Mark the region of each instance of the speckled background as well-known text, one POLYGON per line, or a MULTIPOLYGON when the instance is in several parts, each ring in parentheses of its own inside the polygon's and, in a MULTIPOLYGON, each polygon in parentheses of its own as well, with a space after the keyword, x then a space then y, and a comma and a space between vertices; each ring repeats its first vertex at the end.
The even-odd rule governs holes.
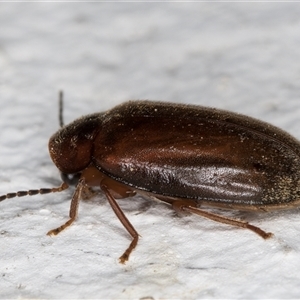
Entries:
MULTIPOLYGON (((0 3, 0 194, 33 188, 59 186, 60 182, 59 172, 49 158, 47 146, 48 139, 58 128, 58 90, 63 89, 65 93, 65 121, 69 122, 84 114, 106 110, 128 99, 147 99, 207 105, 239 112, 271 122, 299 138, 300 94, 300 4, 294 3, 0 3)), ((216 223, 196 216, 180 218, 168 207, 140 197, 121 201, 122 208, 141 236, 138 246, 125 266, 118 264, 118 258, 129 244, 130 239, 102 195, 80 204, 79 217, 74 225, 56 237, 45 236, 47 231, 60 225, 67 219, 72 189, 62 193, 7 200, 0 203, 0 298, 74 298, 147 299, 256 298, 300 298, 300 225, 299 210, 260 215, 230 212, 225 215, 243 218, 276 235, 273 239, 265 241, 251 232, 216 223)))

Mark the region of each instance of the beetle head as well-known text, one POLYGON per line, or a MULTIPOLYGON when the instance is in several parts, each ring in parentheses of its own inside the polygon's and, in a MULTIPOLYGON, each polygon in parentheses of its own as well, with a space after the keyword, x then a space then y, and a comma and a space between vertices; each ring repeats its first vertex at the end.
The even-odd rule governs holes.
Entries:
POLYGON ((84 169, 90 164, 94 140, 96 135, 101 129, 101 119, 102 114, 97 114, 89 115, 76 120, 70 124, 62 128, 51 137, 49 141, 49 150, 51 158, 59 170, 64 174, 73 174, 78 173, 84 169))

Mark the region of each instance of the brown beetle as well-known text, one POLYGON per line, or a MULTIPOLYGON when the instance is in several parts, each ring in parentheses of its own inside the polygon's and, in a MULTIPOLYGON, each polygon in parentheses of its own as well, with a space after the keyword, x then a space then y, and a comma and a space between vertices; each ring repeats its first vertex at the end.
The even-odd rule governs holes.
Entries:
POLYGON ((71 184, 76 184, 76 189, 71 202, 70 219, 59 228, 49 231, 47 235, 55 235, 73 223, 76 218, 79 200, 83 194, 89 191, 90 187, 100 187, 120 221, 133 238, 131 244, 120 258, 120 263, 125 263, 138 241, 138 234, 115 200, 140 194, 153 197, 169 204, 178 212, 194 213, 219 222, 249 229, 266 239, 273 235, 245 222, 229 218, 200 209, 201 204, 217 208, 256 211, 267 211, 294 207, 299 205, 300 185, 300 145, 298 141, 285 132, 267 123, 239 114, 206 107, 147 101, 131 101, 120 105, 106 112, 93 114, 81 118, 62 128, 50 138, 49 149, 52 160, 60 171, 64 182, 58 188, 34 190, 8 194, 0 197, 0 201, 11 197, 64 191, 71 184))

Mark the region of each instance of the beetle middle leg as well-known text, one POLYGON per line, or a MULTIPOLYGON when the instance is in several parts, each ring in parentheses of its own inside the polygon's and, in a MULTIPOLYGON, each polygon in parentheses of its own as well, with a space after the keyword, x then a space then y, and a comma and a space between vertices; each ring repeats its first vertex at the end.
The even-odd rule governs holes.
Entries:
POLYGON ((121 263, 125 263, 129 258, 129 256, 136 246, 137 245, 139 236, 137 232, 133 226, 127 218, 112 195, 106 185, 101 185, 101 189, 105 194, 113 210, 120 221, 128 232, 132 237, 133 239, 129 246, 119 259, 121 263))
POLYGON ((187 199, 187 200, 183 199, 170 201, 165 199, 159 199, 165 202, 170 203, 175 211, 180 212, 193 213, 220 223, 226 224, 239 227, 248 229, 254 232, 260 236, 265 239, 267 239, 273 236, 273 234, 271 233, 266 232, 258 227, 243 221, 230 218, 226 217, 203 210, 198 208, 196 202, 192 200, 187 199))

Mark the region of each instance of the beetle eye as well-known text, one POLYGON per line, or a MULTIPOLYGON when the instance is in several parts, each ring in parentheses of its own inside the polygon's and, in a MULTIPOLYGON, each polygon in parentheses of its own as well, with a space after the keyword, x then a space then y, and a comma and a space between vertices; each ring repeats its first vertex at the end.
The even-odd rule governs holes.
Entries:
POLYGON ((81 175, 81 173, 70 174, 62 173, 61 171, 61 178, 63 181, 64 182, 68 184, 69 185, 75 185, 77 184, 79 179, 81 175))

